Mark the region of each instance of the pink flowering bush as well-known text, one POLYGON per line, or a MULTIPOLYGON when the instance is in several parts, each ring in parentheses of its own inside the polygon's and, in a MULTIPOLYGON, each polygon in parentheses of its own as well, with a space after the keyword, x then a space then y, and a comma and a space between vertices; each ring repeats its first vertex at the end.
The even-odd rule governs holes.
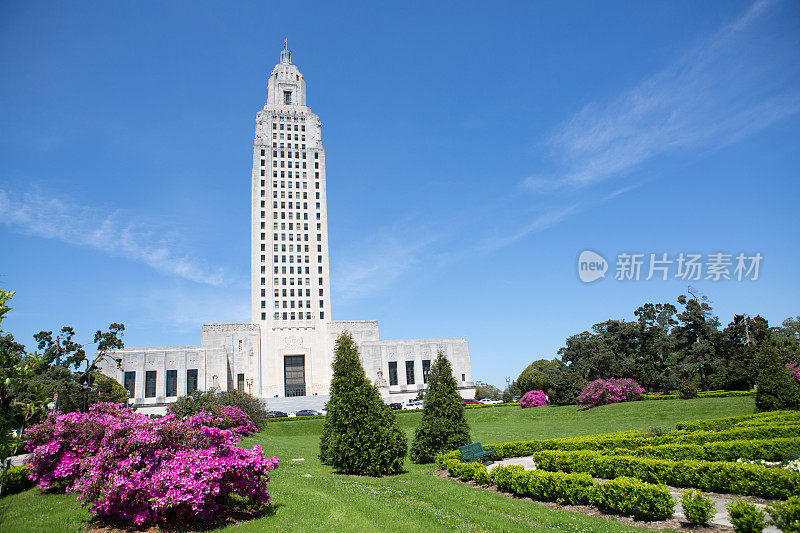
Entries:
POLYGON ((97 404, 87 413, 56 414, 28 431, 24 437, 32 453, 28 474, 40 487, 47 488, 58 484, 78 494, 78 500, 97 515, 132 521, 138 525, 182 519, 209 519, 227 504, 231 495, 237 494, 256 506, 271 503, 266 487, 270 470, 278 467, 278 458, 265 458, 259 445, 248 451, 237 446, 239 437, 247 426, 246 422, 229 430, 215 427, 220 418, 204 411, 185 419, 177 419, 171 414, 154 421, 121 405, 97 404))
POLYGON ((578 404, 588 408, 609 404, 627 401, 633 401, 639 399, 644 390, 638 383, 631 379, 621 379, 611 378, 606 380, 602 379, 595 380, 587 384, 582 390, 577 400, 578 404))
POLYGON ((549 405, 549 401, 547 395, 541 390, 535 390, 525 393, 520 399, 520 404, 521 408, 527 408, 541 406, 545 406, 549 405))
MULTIPOLYGON (((259 431, 253 423, 248 415, 237 406, 229 405, 215 405, 208 409, 203 410, 212 416, 207 421, 206 425, 212 427, 216 427, 220 429, 229 429, 243 438, 259 431)), ((168 414, 176 414, 172 408, 178 404, 173 403, 167 408, 168 414)))
POLYGON ((800 363, 791 363, 787 364, 786 363, 786 367, 790 372, 792 376, 796 383, 800 384, 800 363))

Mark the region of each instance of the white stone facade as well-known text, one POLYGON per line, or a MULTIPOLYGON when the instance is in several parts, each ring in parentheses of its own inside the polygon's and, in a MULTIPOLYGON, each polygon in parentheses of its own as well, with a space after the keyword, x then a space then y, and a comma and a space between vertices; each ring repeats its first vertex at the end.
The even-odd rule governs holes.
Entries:
POLYGON ((427 380, 427 369, 441 349, 450 360, 463 397, 474 396, 469 349, 466 339, 379 340, 378 321, 332 321, 329 272, 325 152, 322 144, 321 121, 306 105, 306 85, 303 75, 291 61, 289 50, 282 50, 281 59, 269 76, 266 105, 257 114, 253 152, 251 224, 251 295, 252 323, 204 324, 200 347, 128 348, 114 353, 123 368, 105 362, 101 370, 127 387, 135 402, 146 411, 162 412, 167 404, 190 391, 197 375, 197 387, 204 390, 216 387, 222 390, 240 389, 270 401, 286 398, 280 405, 291 405, 291 398, 318 397, 320 401, 327 397, 332 376, 333 349, 336 336, 349 330, 358 344, 366 375, 377 384, 386 402, 404 402, 417 396, 427 380))

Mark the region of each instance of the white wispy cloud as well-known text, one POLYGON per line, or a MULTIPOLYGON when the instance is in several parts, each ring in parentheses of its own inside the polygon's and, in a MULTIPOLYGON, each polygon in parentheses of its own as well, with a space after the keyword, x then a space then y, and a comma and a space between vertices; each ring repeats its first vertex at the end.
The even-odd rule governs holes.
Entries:
POLYGON ((555 176, 534 175, 524 180, 524 186, 533 192, 549 192, 561 189, 578 189, 622 175, 647 161, 664 154, 677 151, 716 148, 735 142, 800 111, 800 89, 795 82, 798 71, 796 40, 770 35, 761 23, 778 1, 763 0, 755 3, 742 15, 681 56, 677 61, 625 91, 610 102, 592 102, 570 118, 548 138, 546 145, 564 169, 555 176))
POLYGON ((347 300, 362 297, 376 293, 391 285, 413 268, 420 264, 428 248, 440 238, 439 234, 432 231, 422 221, 412 221, 416 216, 405 217, 396 223, 379 229, 362 240, 344 249, 340 260, 336 260, 333 266, 335 275, 332 277, 337 297, 347 300))
POLYGON ((176 280, 145 287, 136 287, 136 290, 127 290, 118 295, 120 306, 131 315, 131 329, 148 330, 168 323, 170 332, 186 333, 196 336, 197 340, 192 342, 199 343, 200 329, 202 324, 220 322, 249 322, 251 317, 249 287, 230 287, 222 288, 189 284, 176 280))
POLYGON ((170 239, 165 228, 154 227, 118 211, 105 211, 98 208, 80 205, 58 198, 46 196, 37 191, 15 195, 0 188, 0 222, 23 234, 61 241, 75 245, 87 247, 142 263, 158 271, 203 284, 218 286, 225 284, 224 269, 209 267, 199 260, 178 252, 174 240, 170 239))

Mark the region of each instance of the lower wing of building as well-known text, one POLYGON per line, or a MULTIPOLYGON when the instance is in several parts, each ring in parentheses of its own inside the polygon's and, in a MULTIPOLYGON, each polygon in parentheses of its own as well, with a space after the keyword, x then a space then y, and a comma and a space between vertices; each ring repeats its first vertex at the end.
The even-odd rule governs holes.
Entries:
POLYGON ((377 387, 386 403, 406 403, 426 388, 430 367, 441 350, 449 360, 462 397, 471 398, 475 392, 468 343, 464 338, 415 339, 411 340, 379 340, 378 321, 332 321, 316 327, 302 328, 281 328, 249 323, 203 324, 201 346, 127 348, 116 351, 100 362, 100 371, 120 382, 128 391, 129 396, 140 411, 150 414, 163 414, 170 403, 197 390, 239 390, 263 399, 269 408, 287 411, 306 408, 321 409, 328 398, 331 379, 335 338, 345 331, 350 332, 358 345, 361 361, 367 376, 377 387))

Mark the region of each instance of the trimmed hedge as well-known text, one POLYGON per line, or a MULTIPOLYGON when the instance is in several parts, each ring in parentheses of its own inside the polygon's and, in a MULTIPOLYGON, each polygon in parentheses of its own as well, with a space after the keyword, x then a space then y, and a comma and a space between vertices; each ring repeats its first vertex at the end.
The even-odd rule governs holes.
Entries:
MULTIPOLYGON (((527 456, 539 451, 548 450, 589 450, 606 451, 621 448, 635 448, 648 443, 662 444, 658 437, 650 437, 636 431, 629 431, 616 433, 555 439, 509 442, 494 444, 494 453, 490 456, 490 460, 500 460, 506 458, 527 456)), ((460 453, 456 450, 443 455, 447 458, 460 459, 460 453)))
MULTIPOLYGON (((720 390, 718 391, 708 391, 698 392, 695 398, 729 397, 755 396, 755 390, 745 391, 726 391, 720 390)), ((656 394, 642 395, 640 399, 643 400, 667 400, 680 399, 680 395, 677 393, 673 394, 656 394)))
POLYGON ((460 478, 465 481, 474 480, 482 484, 489 484, 491 480, 490 476, 485 465, 477 462, 466 463, 456 459, 452 459, 440 460, 441 455, 437 457, 436 463, 439 468, 446 469, 451 476, 460 478))
MULTIPOLYGON (((552 450, 570 451, 591 450, 609 454, 650 456, 677 459, 690 459, 724 461, 734 461, 739 458, 748 459, 779 460, 800 454, 800 424, 777 425, 773 424, 739 427, 720 431, 680 431, 658 436, 632 431, 568 438, 510 442, 493 444, 494 452, 490 459, 497 460, 513 457, 529 456, 541 451, 552 450)), ((448 458, 461 459, 458 450, 445 454, 448 458)))
POLYGON ((637 518, 643 520, 663 520, 669 518, 673 515, 675 507, 675 501, 666 486, 647 483, 630 477, 619 477, 602 483, 596 484, 592 494, 592 504, 605 511, 637 518))
POLYGON ((455 459, 444 459, 441 454, 437 459, 437 466, 446 469, 451 476, 465 480, 474 480, 482 484, 495 483, 500 490, 528 497, 538 501, 547 501, 578 505, 590 504, 611 513, 629 516, 644 520, 661 520, 671 517, 674 512, 675 502, 666 487, 662 485, 655 485, 630 478, 620 478, 596 484, 589 474, 579 473, 550 472, 541 470, 525 470, 521 465, 501 466, 495 467, 490 474, 485 466, 479 463, 465 463, 455 459))
POLYGON ((590 503, 593 489, 595 484, 590 475, 581 473, 550 472, 539 470, 525 470, 519 464, 509 466, 499 466, 492 470, 491 475, 500 490, 530 497, 535 500, 540 501, 561 502, 574 505, 586 504, 590 503))
POLYGON ((642 446, 633 450, 618 449, 614 452, 619 455, 631 455, 664 459, 687 460, 722 461, 734 462, 738 459, 750 460, 781 461, 794 457, 800 456, 800 438, 777 438, 773 439, 737 440, 714 442, 703 444, 667 444, 655 446, 642 446))
POLYGON ((679 430, 695 431, 699 430, 718 431, 731 429, 737 427, 768 425, 777 425, 796 424, 800 423, 800 412, 796 411, 774 411, 751 415, 747 415, 701 420, 680 422, 675 426, 679 430))
POLYGON ((771 499, 784 499, 800 493, 800 473, 781 469, 771 469, 756 465, 728 462, 676 461, 616 455, 600 455, 592 451, 544 451, 533 454, 533 459, 541 470, 588 473, 594 477, 610 479, 627 476, 651 483, 664 483, 678 487, 689 487, 708 491, 756 496, 771 499))
POLYGON ((735 533, 761 533, 766 526, 766 520, 765 511, 759 508, 753 503, 749 501, 740 499, 734 500, 728 503, 727 508, 729 519, 733 526, 735 533))
POLYGON ((788 499, 786 502, 772 502, 768 507, 770 515, 772 519, 772 523, 782 531, 788 533, 796 533, 800 532, 800 497, 796 496, 788 499))
POLYGON ((742 427, 735 427, 729 430, 717 431, 704 431, 700 430, 689 433, 675 435, 673 442, 677 444, 682 443, 705 444, 705 443, 722 441, 741 440, 745 439, 750 440, 780 438, 800 437, 800 425, 796 424, 788 425, 771 425, 765 425, 742 427))

